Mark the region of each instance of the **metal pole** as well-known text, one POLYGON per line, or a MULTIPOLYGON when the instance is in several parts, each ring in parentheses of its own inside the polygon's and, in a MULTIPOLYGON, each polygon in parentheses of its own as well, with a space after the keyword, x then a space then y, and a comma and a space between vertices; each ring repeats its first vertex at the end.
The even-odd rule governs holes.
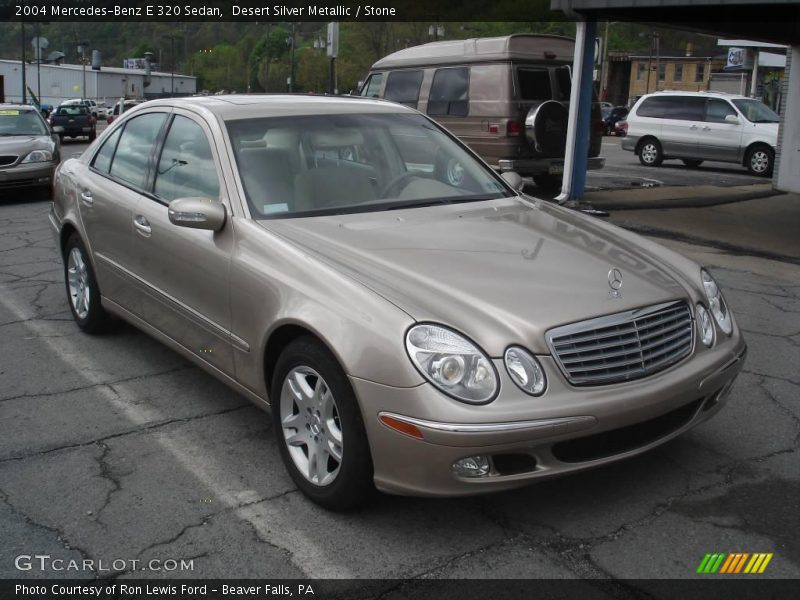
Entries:
POLYGON ((41 35, 40 24, 38 21, 36 25, 37 35, 37 45, 36 49, 37 67, 37 94, 39 99, 40 109, 42 104, 41 85, 40 73, 41 55, 42 48, 41 45, 41 35))
POLYGON ((292 93, 294 90, 294 74, 295 68, 294 64, 295 58, 295 23, 292 23, 291 36, 290 61, 289 93, 292 93))
POLYGON ((86 77, 85 68, 86 64, 85 57, 85 47, 81 45, 82 49, 81 55, 82 69, 82 96, 85 100, 88 96, 86 93, 86 77))
POLYGON ((22 56, 21 72, 22 80, 22 104, 27 104, 26 79, 26 47, 25 38, 24 19, 21 22, 21 34, 22 56))
POLYGON ((656 59, 656 83, 655 87, 657 92, 659 90, 660 72, 660 37, 657 32, 655 35, 656 59))
POLYGON ((330 59, 329 74, 329 78, 328 93, 332 95, 336 94, 335 89, 336 89, 335 62, 335 57, 331 57, 330 59))
POLYGON ((608 61, 609 33, 609 21, 606 21, 605 26, 605 33, 603 47, 603 59, 601 70, 601 88, 600 99, 604 101, 607 100, 607 79, 609 75, 609 70, 607 65, 608 61))
POLYGON ((174 81, 175 59, 175 54, 174 47, 175 35, 170 36, 171 46, 171 90, 170 97, 174 97, 174 81))
POLYGON ((649 91, 650 80, 652 68, 653 46, 654 42, 654 33, 655 32, 651 31, 651 40, 650 51, 648 61, 647 77, 646 86, 646 94, 649 94, 650 90, 649 91))

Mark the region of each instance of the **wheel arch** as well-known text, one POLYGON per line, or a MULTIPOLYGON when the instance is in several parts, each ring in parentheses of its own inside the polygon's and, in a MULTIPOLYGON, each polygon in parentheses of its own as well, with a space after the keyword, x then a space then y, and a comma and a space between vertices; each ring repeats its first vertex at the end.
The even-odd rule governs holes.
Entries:
POLYGON ((275 368, 279 357, 285 348, 293 341, 302 337, 311 337, 327 349, 347 375, 347 370, 341 358, 319 333, 301 322, 285 322, 274 328, 268 336, 264 345, 263 356, 263 364, 266 389, 268 398, 271 393, 275 368))

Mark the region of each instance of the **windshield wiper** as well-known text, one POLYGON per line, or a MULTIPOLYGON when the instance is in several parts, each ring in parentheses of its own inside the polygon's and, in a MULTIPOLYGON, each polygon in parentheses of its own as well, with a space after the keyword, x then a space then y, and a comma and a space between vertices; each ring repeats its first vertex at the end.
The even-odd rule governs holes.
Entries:
POLYGON ((384 206, 382 210, 396 210, 408 208, 413 208, 438 205, 445 205, 470 202, 491 200, 500 197, 496 194, 487 194, 485 195, 459 196, 453 197, 421 199, 417 200, 401 201, 384 206))
POLYGON ((779 123, 779 120, 769 119, 757 119, 752 122, 754 123, 779 123))

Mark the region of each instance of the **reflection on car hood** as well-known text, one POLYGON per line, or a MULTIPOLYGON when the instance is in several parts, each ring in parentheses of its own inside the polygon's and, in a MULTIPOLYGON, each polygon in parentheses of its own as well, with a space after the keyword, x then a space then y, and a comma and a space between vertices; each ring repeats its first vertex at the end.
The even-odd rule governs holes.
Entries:
POLYGON ((0 136, 0 155, 23 155, 35 150, 53 150, 54 143, 49 136, 41 136, 23 135, 21 136, 0 136))
POLYGON ((352 276, 419 320, 445 323, 475 339, 491 356, 500 356, 508 344, 521 343, 538 353, 547 353, 544 331, 555 326, 687 296, 677 271, 642 247, 614 234, 607 226, 596 224, 585 216, 540 201, 528 202, 513 198, 466 204, 334 216, 260 221, 262 226, 288 239, 352 276), (620 296, 610 294, 609 272, 613 268, 621 269, 623 284, 620 296))

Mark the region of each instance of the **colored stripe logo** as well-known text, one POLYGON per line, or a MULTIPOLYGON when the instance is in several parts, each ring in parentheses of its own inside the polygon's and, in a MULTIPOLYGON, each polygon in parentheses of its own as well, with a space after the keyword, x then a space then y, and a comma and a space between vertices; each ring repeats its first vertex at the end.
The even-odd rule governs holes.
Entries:
POLYGON ((696 571, 699 574, 762 574, 773 557, 773 553, 707 553, 702 560, 696 571))

